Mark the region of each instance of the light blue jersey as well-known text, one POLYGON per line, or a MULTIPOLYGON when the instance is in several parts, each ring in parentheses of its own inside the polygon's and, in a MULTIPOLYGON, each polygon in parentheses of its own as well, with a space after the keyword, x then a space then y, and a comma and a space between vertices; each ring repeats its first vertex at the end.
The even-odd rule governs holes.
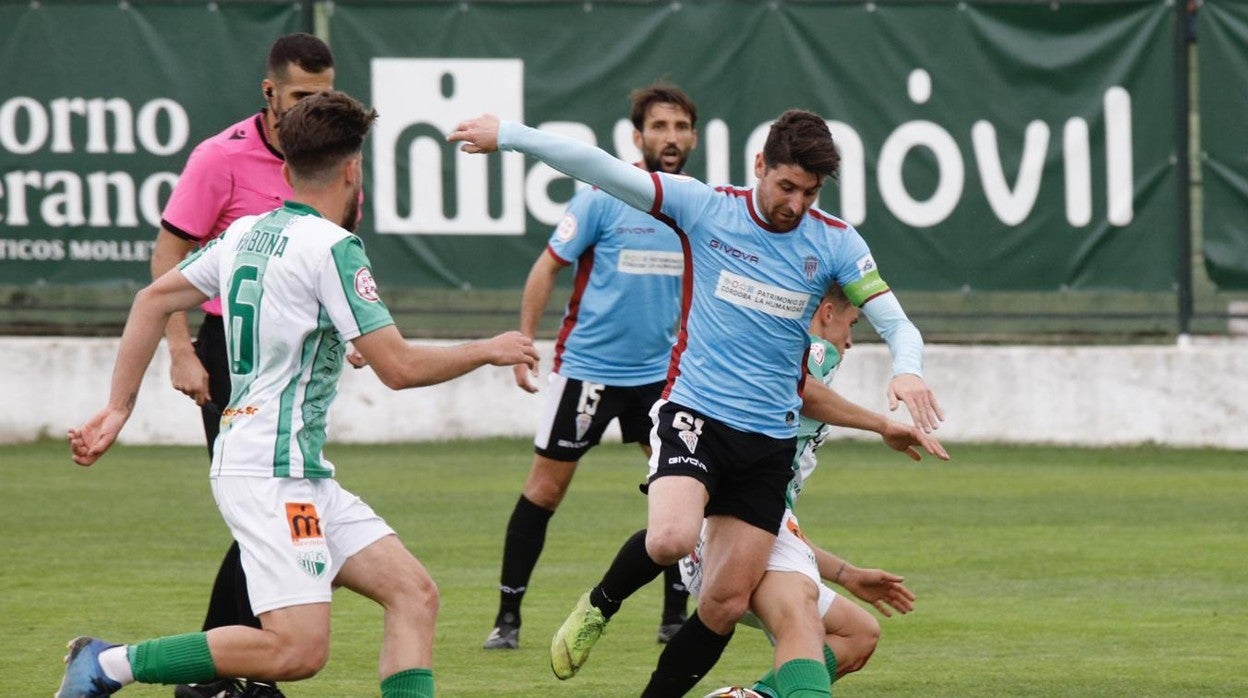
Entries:
POLYGON ((646 211, 678 232, 685 255, 685 305, 670 368, 666 397, 742 431, 789 439, 796 434, 801 401, 798 392, 809 321, 819 300, 832 282, 837 282, 887 342, 893 357, 894 372, 921 375, 922 339, 884 283, 864 239, 850 225, 812 207, 794 230, 779 232, 756 213, 753 190, 727 187, 713 188, 689 177, 645 172, 620 161, 601 150, 571 139, 541 132, 513 122, 501 122, 498 134, 499 148, 533 154, 560 171, 600 187, 631 206, 646 211))
POLYGON ((555 345, 554 370, 562 375, 589 382, 626 387, 658 382, 666 378, 680 316, 681 280, 684 264, 679 239, 662 223, 598 189, 586 188, 577 193, 550 239, 548 250, 561 264, 575 264, 574 286, 555 345))
POLYGON ((793 231, 779 232, 756 213, 753 190, 724 187, 712 188, 685 176, 653 175, 656 196, 652 215, 669 222, 683 238, 692 272, 692 300, 674 355, 666 397, 741 430, 785 438, 796 435, 801 401, 797 388, 803 372, 801 361, 807 350, 809 320, 830 283, 837 281, 857 304, 889 290, 877 271, 869 249, 857 231, 844 222, 812 207, 793 231))

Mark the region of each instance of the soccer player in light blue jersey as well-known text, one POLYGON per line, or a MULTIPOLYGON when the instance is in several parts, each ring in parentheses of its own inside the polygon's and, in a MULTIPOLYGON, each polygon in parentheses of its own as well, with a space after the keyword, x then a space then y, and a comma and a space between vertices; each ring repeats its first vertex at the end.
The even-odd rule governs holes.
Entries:
MULTIPOLYGON (((624 442, 637 442, 649 458, 650 408, 661 396, 680 317, 681 282, 684 265, 680 242, 664 224, 596 188, 584 188, 575 195, 562 219, 529 272, 521 302, 520 331, 533 338, 560 272, 571 267, 575 269, 573 289, 557 337, 546 403, 536 431, 532 467, 507 525, 500 576, 500 602, 495 624, 484 644, 485 649, 514 649, 518 647, 522 599, 545 542, 548 523, 565 496, 580 459, 597 444, 610 421, 617 419, 624 442)), ((683 91, 666 83, 657 83, 630 94, 633 141, 643 156, 638 166, 649 172, 680 173, 697 140, 697 107, 683 91)), ((663 612, 658 633, 659 642, 667 642, 685 620, 687 594, 674 564, 665 573, 663 612)), ((515 367, 515 380, 520 389, 537 392, 525 367, 515 367)))
MULTIPOLYGON (((682 319, 663 397, 653 410, 647 528, 627 540, 601 582, 583 597, 552 640, 551 665, 562 680, 576 674, 622 600, 695 548, 704 516, 708 519, 704 587, 696 611, 666 647, 642 696, 682 696, 715 664, 761 577, 784 515, 784 492, 790 480, 799 411, 824 423, 865 427, 827 401, 803 402, 801 391, 808 324, 817 301, 833 282, 838 283, 886 341, 894 360, 889 403, 905 402, 916 427, 906 427, 890 420, 879 427, 888 446, 913 452, 913 445, 944 452, 927 434, 944 416, 921 377, 923 341, 880 274, 864 239, 848 224, 813 207, 826 178, 836 173, 840 159, 824 119, 808 111, 792 110, 779 116, 754 164, 756 188, 712 187, 685 176, 641 172, 596 148, 487 115, 464 122, 448 138, 472 154, 502 149, 522 152, 600 188, 673 227, 682 244, 686 264, 682 319)), ((798 639, 802 650, 776 672, 783 691, 828 696, 820 626, 814 617, 798 639)))
MULTIPOLYGON (((794 619, 801 619, 797 632, 800 637, 810 613, 821 620, 825 636, 823 649, 829 684, 863 667, 876 648, 880 631, 879 621, 866 610, 834 591, 824 580, 836 583, 886 616, 912 611, 915 596, 904 584, 904 578, 881 569, 862 568, 810 542, 803 534, 793 510, 804 486, 818 465, 816 454, 828 436, 829 426, 803 415, 797 435, 797 454, 793 463, 793 478, 786 495, 786 513, 763 577, 751 598, 753 617, 747 616, 747 624, 759 626, 758 619, 765 619, 765 628, 776 649, 772 667, 752 688, 769 698, 779 698, 774 667, 786 663, 793 648, 794 631, 789 627, 794 619)), ((840 399, 835 394, 813 395, 831 389, 832 380, 852 342, 852 329, 860 313, 835 283, 813 312, 810 330, 805 396, 815 399, 840 399)), ((699 594, 705 553, 703 540, 695 551, 680 563, 683 580, 692 594, 699 594)), ((888 419, 847 402, 842 410, 859 412, 861 420, 888 419)))

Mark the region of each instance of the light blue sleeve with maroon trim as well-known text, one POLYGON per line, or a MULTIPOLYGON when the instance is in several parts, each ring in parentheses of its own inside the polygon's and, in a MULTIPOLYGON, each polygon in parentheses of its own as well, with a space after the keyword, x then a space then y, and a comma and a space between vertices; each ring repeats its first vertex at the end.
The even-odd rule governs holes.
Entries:
POLYGON ((715 189, 690 176, 677 174, 658 173, 654 175, 656 185, 657 201, 655 202, 653 215, 661 220, 675 225, 687 233, 697 229, 693 224, 705 211, 710 199, 716 195, 715 189))
POLYGON ((515 122, 501 121, 497 140, 499 149, 525 153, 538 159, 565 174, 598 187, 627 204, 644 212, 651 212, 655 199, 655 186, 650 173, 618 159, 597 147, 590 146, 571 138, 543 132, 515 122))
POLYGON ((552 234, 548 243, 550 251, 561 261, 567 264, 574 264, 580 256, 601 238, 601 199, 606 195, 591 188, 584 188, 577 192, 569 204, 562 219, 552 234))

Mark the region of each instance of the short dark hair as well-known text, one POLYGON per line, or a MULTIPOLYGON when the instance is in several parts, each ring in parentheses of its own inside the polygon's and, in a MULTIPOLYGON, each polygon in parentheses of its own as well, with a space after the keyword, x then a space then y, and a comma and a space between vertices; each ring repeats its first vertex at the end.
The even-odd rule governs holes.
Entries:
POLYGON ((836 282, 832 282, 828 287, 821 301, 821 302, 830 302, 840 310, 847 310, 852 304, 841 285, 836 282))
POLYGON ((314 180, 324 175, 345 158, 361 153, 363 142, 377 116, 377 112, 341 91, 325 91, 306 97, 298 102, 282 116, 278 126, 279 141, 287 163, 294 176, 300 179, 314 180))
POLYGON ((772 125, 763 149, 764 162, 769 169, 782 165, 795 165, 822 178, 830 176, 834 178, 839 170, 840 156, 824 119, 813 112, 795 109, 784 112, 772 125))
POLYGON ((272 45, 267 58, 267 77, 280 81, 287 76, 290 64, 296 65, 306 72, 317 74, 334 67, 334 59, 330 48, 319 38, 309 33, 295 33, 279 37, 272 45))
POLYGON ((629 97, 631 105, 630 119, 636 129, 641 132, 644 128, 644 121, 650 106, 657 103, 666 103, 675 105, 683 110, 690 116, 690 125, 696 127, 697 121, 697 108, 693 101, 683 90, 672 84, 662 81, 658 81, 646 87, 633 90, 629 97))

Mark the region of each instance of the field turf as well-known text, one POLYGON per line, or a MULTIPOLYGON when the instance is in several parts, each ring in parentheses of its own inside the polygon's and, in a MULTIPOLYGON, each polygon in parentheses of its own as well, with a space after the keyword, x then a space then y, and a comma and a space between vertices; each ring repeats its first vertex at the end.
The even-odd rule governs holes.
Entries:
MULTIPOLYGON (((1151 448, 1107 449, 949 445, 954 461, 912 463, 872 442, 835 441, 823 451, 825 467, 813 480, 798 510, 808 536, 859 564, 901 572, 919 597, 914 614, 883 620, 883 639, 869 666, 834 686, 836 697, 907 696, 963 698, 1013 696, 1248 696, 1248 453, 1151 448)), ((443 596, 435 650, 435 675, 441 696, 636 696, 654 665, 660 596, 653 584, 624 606, 579 677, 559 683, 546 666, 549 636, 579 595, 595 582, 625 537, 644 525, 645 502, 635 487, 645 471, 635 445, 606 444, 590 453, 555 519, 526 599, 519 652, 487 652, 479 648, 493 622, 502 534, 532 456, 524 439, 382 446, 330 445, 344 485, 364 497, 393 525, 438 581, 443 596)), ((0 697, 48 696, 58 685, 64 642, 79 633, 126 641, 198 629, 213 575, 229 538, 211 500, 202 447, 121 447, 90 470, 74 466, 63 443, 49 442, 0 448, 0 527, 5 555, 0 571, 0 697)), ((319 677, 285 687, 289 698, 376 696, 380 609, 342 590, 335 596, 331 660, 319 677)), ((759 632, 742 627, 716 668, 691 695, 725 684, 749 682, 769 665, 769 648, 759 632)), ((172 695, 167 687, 133 686, 119 695, 136 698, 172 695)))

